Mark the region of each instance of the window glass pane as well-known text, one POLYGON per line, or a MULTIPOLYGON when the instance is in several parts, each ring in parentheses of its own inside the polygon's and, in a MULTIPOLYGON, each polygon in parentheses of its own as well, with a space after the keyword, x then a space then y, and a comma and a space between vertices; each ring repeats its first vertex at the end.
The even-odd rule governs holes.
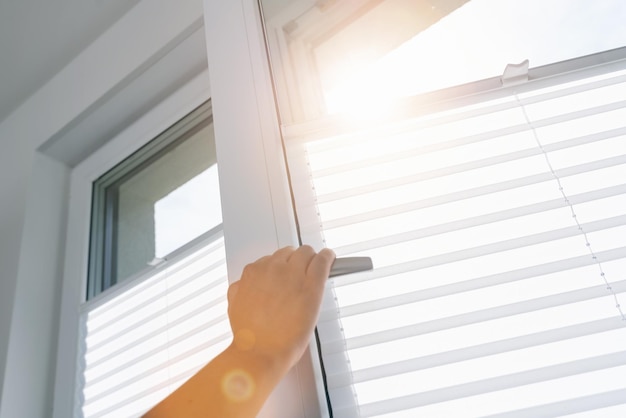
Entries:
POLYGON ((92 295, 159 263, 169 254, 222 223, 222 219, 212 122, 205 110, 205 116, 192 114, 104 175, 95 183, 90 275, 92 295))
POLYGON ((155 203, 154 209, 155 231, 155 257, 161 258, 204 232, 209 230, 221 223, 221 211, 217 168, 214 164, 173 191, 155 203), (181 214, 184 214, 184 222, 181 222, 181 214))
POLYGON ((120 183, 111 199, 117 199, 117 238, 114 243, 117 264, 116 277, 121 280, 139 271, 155 258, 161 258, 187 242, 221 223, 221 217, 214 151, 212 145, 211 126, 207 126, 162 155, 158 159, 120 183))

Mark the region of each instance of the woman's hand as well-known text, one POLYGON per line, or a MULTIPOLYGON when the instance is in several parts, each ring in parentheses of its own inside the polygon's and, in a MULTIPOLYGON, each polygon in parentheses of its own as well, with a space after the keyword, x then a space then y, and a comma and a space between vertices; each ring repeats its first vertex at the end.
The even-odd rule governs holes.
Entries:
POLYGON ((271 256, 264 257, 249 265, 244 269, 241 279, 230 286, 228 294, 229 307, 228 311, 236 348, 243 351, 252 351, 273 361, 283 363, 287 370, 299 360, 309 342, 317 320, 325 283, 335 256, 331 250, 325 249, 318 254, 309 246, 303 246, 298 248, 286 247, 277 251, 271 256))

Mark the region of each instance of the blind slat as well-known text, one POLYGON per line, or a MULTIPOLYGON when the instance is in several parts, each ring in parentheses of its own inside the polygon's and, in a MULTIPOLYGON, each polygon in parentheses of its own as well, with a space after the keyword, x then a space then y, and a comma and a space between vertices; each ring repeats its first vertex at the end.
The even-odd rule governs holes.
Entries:
MULTIPOLYGON (((142 338, 142 339, 123 346, 92 363, 87 366, 92 370, 102 366, 106 368, 107 372, 98 376, 97 378, 90 379, 86 387, 98 383, 99 381, 110 377, 132 365, 137 361, 141 359, 161 352, 167 349, 169 345, 176 344, 204 330, 220 324, 226 324, 228 319, 226 315, 222 315, 213 319, 174 339, 169 340, 160 345, 154 346, 151 350, 141 352, 140 357, 129 358, 128 354, 132 348, 155 336, 161 335, 168 330, 163 329, 151 334, 147 337, 142 338), (108 363, 110 360, 123 355, 128 359, 125 363, 112 369, 108 363)), ((176 323, 170 325, 174 327, 183 322, 191 319, 189 316, 176 323)))
POLYGON ((332 388, 345 386, 353 384, 443 365, 535 346, 608 331, 626 329, 626 327, 619 318, 606 318, 598 320, 516 337, 493 342, 430 355, 397 362, 386 363, 378 366, 352 371, 349 376, 345 374, 330 374, 328 379, 332 388))
MULTIPOLYGON (((396 215, 408 212, 472 198, 501 192, 554 180, 554 176, 548 172, 543 173, 467 189, 452 193, 445 193, 425 199, 421 199, 397 205, 371 211, 354 213, 338 218, 323 220, 324 229, 331 229, 343 226, 389 216, 396 215)), ((601 169, 597 164, 584 164, 580 166, 557 170, 556 173, 561 179, 601 169)), ((626 157, 606 160, 606 167, 620 167, 626 173, 626 157)))
POLYGON ((531 370, 513 375, 509 375, 453 386, 430 392, 425 392, 401 398, 397 398, 370 404, 360 405, 361 417, 369 417, 430 404, 457 398, 471 396, 518 386, 527 385, 542 381, 564 377, 614 367, 623 366, 626 362, 626 352, 618 352, 597 357, 531 370))
MULTIPOLYGON (((373 165, 399 161, 433 153, 479 142, 485 140, 483 137, 466 137, 442 143, 420 146, 416 148, 404 150, 400 152, 378 156, 374 158, 370 158, 317 170, 310 174, 316 177, 323 177, 363 168, 369 167, 373 165)), ((582 145, 626 135, 626 127, 615 128, 577 137, 545 145, 545 150, 549 152, 576 146, 582 145)), ((533 155, 540 151, 527 149, 528 150, 518 151, 518 158, 533 155)), ((512 153, 510 155, 514 158, 516 154, 512 153)))
POLYGON ((555 199, 492 213, 443 224, 435 225, 425 228, 400 233, 390 236, 384 236, 335 248, 336 253, 344 254, 360 252, 379 247, 386 246, 426 237, 478 226, 501 221, 509 220, 527 215, 542 213, 553 209, 564 208, 572 204, 578 204, 595 200, 626 194, 626 184, 618 186, 611 187, 569 197, 567 202, 562 198, 555 199))
MULTIPOLYGON (((146 379, 174 363, 181 361, 207 348, 215 347, 218 344, 225 342, 230 338, 230 334, 227 332, 207 341, 201 345, 193 345, 192 348, 175 357, 169 358, 166 362, 153 365, 152 367, 143 371, 132 378, 124 381, 115 380, 115 386, 110 386, 104 391, 100 391, 95 395, 91 396, 84 404, 87 408, 91 404, 106 398, 112 394, 127 391, 138 381, 146 379)), ((90 390, 89 386, 85 386, 85 390, 90 390)))
MULTIPOLYGON (((109 350, 106 346, 112 341, 122 340, 125 336, 132 339, 131 334, 140 330, 149 322, 153 319, 157 318, 178 308, 183 308, 186 316, 190 314, 185 305, 192 299, 203 295, 208 296, 220 286, 224 287, 226 280, 226 276, 221 278, 198 290, 194 293, 190 293, 181 300, 171 304, 167 303, 160 303, 165 306, 158 310, 154 309, 155 300, 152 305, 143 306, 149 310, 149 315, 124 327, 120 327, 119 322, 128 322, 121 319, 115 321, 111 321, 107 326, 119 329, 108 334, 105 339, 94 344, 88 344, 89 349, 92 354, 97 352, 101 349, 109 350)), ((202 306, 206 309, 225 301, 225 295, 221 295, 202 306)), ((167 319, 173 323, 181 323, 180 318, 167 319)), ((97 331, 91 331, 91 337, 94 338, 98 336, 97 331)), ((166 299, 168 295, 166 291, 160 299, 166 299)))
POLYGON ((488 416, 484 418, 514 418, 537 417, 558 417, 588 411, 593 411, 608 407, 626 404, 626 389, 621 389, 588 396, 571 399, 564 401, 541 405, 536 407, 502 413, 488 416))
MULTIPOLYGON (((581 234, 577 226, 568 227, 499 242, 428 257, 412 261, 409 261, 380 268, 385 270, 377 272, 379 276, 385 275, 396 274, 454 262, 521 248, 561 239, 575 237, 581 234)), ((583 225, 584 230, 588 233, 622 226, 626 224, 626 215, 625 215, 588 223, 583 225)), ((345 283, 346 281, 341 280, 337 283, 345 283)), ((369 274, 371 279, 374 274, 369 274)))
MULTIPOLYGON (((504 271, 501 273, 485 277, 485 280, 493 280, 494 284, 503 283, 510 280, 515 280, 532 276, 546 274, 557 271, 593 264, 596 262, 590 257, 585 255, 532 266, 526 268, 509 271, 504 271)), ((335 287, 346 286, 364 281, 380 279, 381 278, 414 271, 436 265, 438 264, 432 260, 419 260, 419 262, 410 263, 406 263, 399 265, 392 265, 376 269, 369 272, 357 273, 352 275, 340 276, 333 278, 331 282, 335 287)), ((621 258, 626 258, 626 247, 621 247, 609 250, 600 252, 596 255, 602 260, 609 261, 621 258)))
MULTIPOLYGON (((537 266, 497 275, 462 281, 453 284, 409 292, 395 295, 384 298, 377 298, 356 304, 343 306, 338 309, 330 310, 323 310, 320 315, 320 321, 334 320, 336 314, 339 313, 344 318, 378 310, 386 309, 432 299, 445 297, 495 286, 555 272, 569 270, 569 268, 564 268, 563 263, 557 262, 549 265, 537 266), (547 267, 542 269, 536 267, 547 267), (549 266, 554 267, 549 270, 549 266)), ((615 258, 607 258, 597 255, 604 262, 622 258, 626 258, 624 252, 626 248, 622 248, 621 253, 615 252, 615 258)), ((597 263, 591 256, 582 256, 578 258, 587 266, 597 263)))
MULTIPOLYGON (((455 316, 443 318, 438 320, 406 326, 399 328, 391 328, 384 331, 346 339, 346 341, 331 341, 321 342, 325 352, 330 353, 341 351, 345 347, 352 349, 410 337, 436 331, 519 314, 601 297, 607 296, 606 288, 594 286, 589 288, 576 290, 568 292, 502 306, 455 316)), ((626 292, 626 280, 612 283, 613 290, 618 293, 626 292)))
MULTIPOLYGON (((172 293, 198 278, 225 265, 225 261, 221 260, 193 274, 181 281, 172 285, 172 286, 162 290, 147 299, 142 300, 140 304, 128 306, 130 304, 120 304, 111 308, 115 310, 116 315, 113 316, 107 315, 107 321, 96 321, 97 315, 90 315, 90 319, 93 318, 95 323, 99 326, 90 326, 90 331, 94 332, 98 332, 108 326, 122 322, 127 319, 129 314, 134 313, 162 298, 167 294, 172 293)), ((215 279, 210 285, 217 286, 223 279, 223 275, 215 279)), ((164 275, 170 277, 177 273, 168 271, 164 275)), ((158 280, 155 280, 154 286, 158 284, 158 280)))
MULTIPOLYGON (((467 170, 467 165, 455 168, 449 168, 435 172, 423 173, 392 180, 370 184, 366 186, 357 187, 341 191, 318 196, 318 202, 322 203, 334 201, 387 189, 425 180, 453 174, 461 173, 467 170)), ((619 155, 612 157, 561 169, 555 170, 555 174, 559 177, 566 177, 590 171, 597 170, 617 165, 626 164, 626 155, 619 155)), ((490 184, 484 187, 492 191, 501 190, 506 190, 512 188, 531 184, 537 182, 554 179, 553 173, 546 172, 512 180, 498 184, 490 184)), ((466 194, 467 198, 473 194, 466 194)))

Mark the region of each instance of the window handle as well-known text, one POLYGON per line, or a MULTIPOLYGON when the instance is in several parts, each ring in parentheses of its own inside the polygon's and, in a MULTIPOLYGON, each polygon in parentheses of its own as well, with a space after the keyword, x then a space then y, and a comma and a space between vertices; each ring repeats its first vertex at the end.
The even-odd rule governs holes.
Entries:
POLYGON ((331 268, 330 272, 329 277, 333 277, 341 275, 365 271, 373 269, 373 265, 371 257, 342 257, 340 258, 336 258, 331 268))

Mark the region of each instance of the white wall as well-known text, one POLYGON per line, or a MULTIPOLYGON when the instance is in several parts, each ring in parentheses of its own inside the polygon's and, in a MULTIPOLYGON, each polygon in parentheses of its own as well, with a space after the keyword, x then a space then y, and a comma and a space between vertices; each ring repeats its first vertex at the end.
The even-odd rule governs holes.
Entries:
MULTIPOLYGON (((164 59, 168 54, 174 56, 179 45, 194 46, 194 34, 202 30, 202 0, 188 0, 173 2, 166 0, 144 0, 118 21, 96 41, 0 124, 0 418, 48 418, 52 416, 55 367, 58 363, 56 350, 59 331, 59 312, 62 305, 61 287, 64 252, 65 219, 69 168, 59 161, 76 146, 77 137, 83 150, 91 150, 100 145, 97 131, 90 137, 85 121, 105 122, 119 130, 129 123, 128 116, 138 117, 151 103, 133 101, 133 108, 120 112, 128 101, 123 92, 134 91, 134 97, 159 98, 158 93, 169 91, 206 68, 205 50, 196 54, 185 54, 191 61, 185 62, 178 57, 173 64, 164 59), (39 153, 41 147, 54 158, 39 153)), ((60 401, 60 416, 71 417, 71 405, 60 401)))
POLYGON ((3 388, 0 417, 42 417, 51 415, 52 385, 54 378, 54 362, 56 358, 56 336, 58 332, 58 318, 62 260, 66 222, 67 190, 69 169, 64 165, 37 152, 34 157, 29 181, 27 185, 28 195, 26 201, 24 223, 17 262, 18 268, 16 277, 13 308, 5 374, 10 380, 3 388))
MULTIPOLYGON (((28 144, 22 141, 17 141, 11 132, 7 132, 0 127, 0 187, 0 377, 5 376, 6 363, 14 302, 19 266, 19 259, 23 225, 26 209, 26 197, 33 157, 32 151, 28 149, 28 144)), ((2 409, 5 404, 4 397, 0 396, 0 416, 4 416, 2 409)), ((4 378, 0 378, 0 395, 4 390, 4 378)))

